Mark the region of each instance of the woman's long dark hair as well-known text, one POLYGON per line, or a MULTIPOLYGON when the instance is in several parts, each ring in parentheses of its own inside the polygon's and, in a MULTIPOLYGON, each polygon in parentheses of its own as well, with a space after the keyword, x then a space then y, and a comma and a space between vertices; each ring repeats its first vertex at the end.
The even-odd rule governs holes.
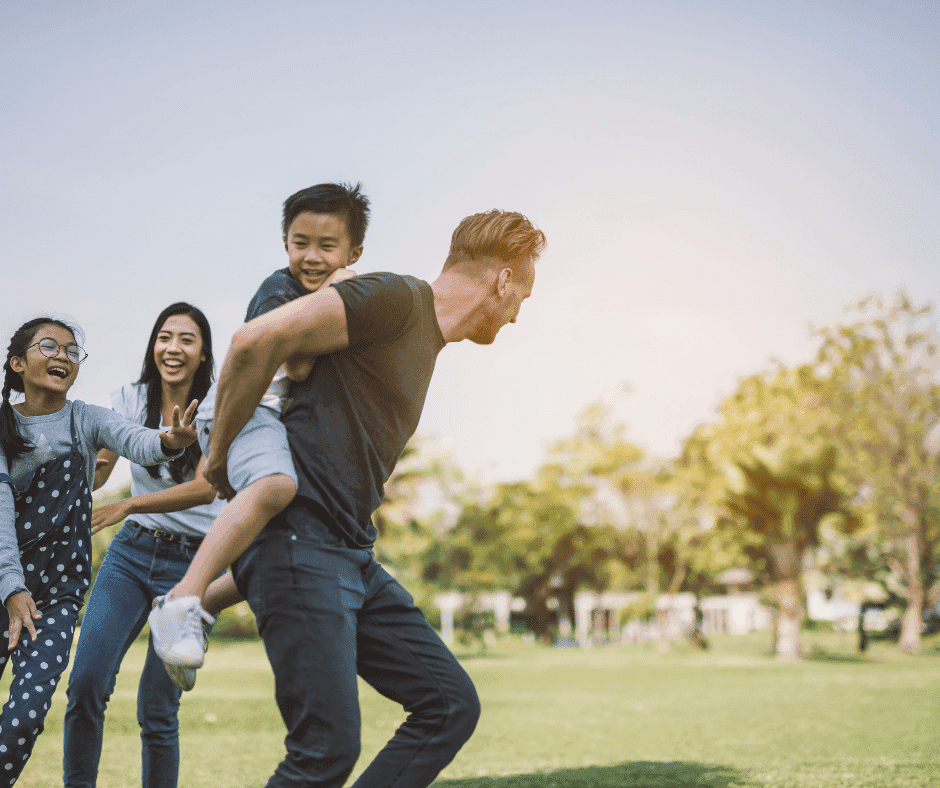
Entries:
POLYGON ((4 376, 0 406, 0 445, 9 465, 16 459, 34 448, 20 432, 10 397, 12 391, 24 393, 24 385, 21 375, 13 370, 9 362, 12 357, 23 357, 27 349, 32 343, 40 327, 47 325, 56 325, 70 332, 74 338, 81 333, 79 329, 60 320, 49 317, 38 317, 23 324, 14 334, 9 344, 6 359, 3 366, 4 376))
MULTIPOLYGON (((177 302, 164 309, 156 319, 148 344, 138 383, 147 386, 146 416, 144 426, 156 429, 160 428, 162 409, 162 380, 154 356, 154 347, 159 333, 168 318, 177 315, 189 316, 198 326, 202 340, 202 349, 205 359, 198 367, 186 399, 187 403, 194 399, 202 402, 214 379, 214 365, 210 324, 204 314, 196 307, 185 302, 177 302)), ((184 454, 167 463, 170 475, 175 483, 182 483, 186 476, 194 471, 201 457, 201 451, 197 441, 184 450, 184 454)), ((156 480, 160 475, 159 466, 148 466, 146 471, 156 480)))

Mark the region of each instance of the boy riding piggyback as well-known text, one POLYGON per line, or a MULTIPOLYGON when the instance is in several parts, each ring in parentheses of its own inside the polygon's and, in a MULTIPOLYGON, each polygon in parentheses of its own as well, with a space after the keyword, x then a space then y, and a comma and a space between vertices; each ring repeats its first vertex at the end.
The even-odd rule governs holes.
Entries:
MULTIPOLYGON (((205 645, 203 622, 211 625, 215 620, 202 606, 208 585, 243 553, 267 523, 290 503, 296 494, 297 480, 286 435, 280 416, 291 381, 302 381, 309 377, 314 361, 288 361, 279 370, 259 406, 231 444, 225 464, 207 468, 207 475, 230 501, 214 523, 181 581, 166 597, 158 600, 149 618, 155 649, 164 662, 188 672, 203 664, 205 645)), ((359 260, 369 216, 369 202, 358 185, 320 184, 297 192, 284 202, 282 229, 289 265, 266 278, 248 305, 246 322, 328 285, 354 275, 344 269, 359 260)), ((205 456, 209 456, 216 392, 211 389, 199 408, 196 419, 200 444, 205 456)), ((233 591, 229 587, 215 596, 230 603, 233 591)), ((182 676, 181 670, 169 671, 175 681, 182 676)), ((184 682, 191 688, 194 675, 184 682)))

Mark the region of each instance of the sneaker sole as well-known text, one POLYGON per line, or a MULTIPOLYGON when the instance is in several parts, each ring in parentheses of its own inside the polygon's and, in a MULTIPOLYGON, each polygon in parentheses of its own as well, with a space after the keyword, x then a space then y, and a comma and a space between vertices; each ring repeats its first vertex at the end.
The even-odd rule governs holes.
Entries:
POLYGON ((196 681, 196 669, 190 669, 164 662, 164 666, 170 679, 177 687, 183 691, 189 691, 194 688, 196 681))

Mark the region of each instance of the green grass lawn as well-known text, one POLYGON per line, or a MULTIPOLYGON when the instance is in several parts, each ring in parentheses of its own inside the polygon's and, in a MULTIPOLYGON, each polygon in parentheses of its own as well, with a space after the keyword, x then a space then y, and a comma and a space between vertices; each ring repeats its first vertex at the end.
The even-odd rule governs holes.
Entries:
MULTIPOLYGON (((922 656, 905 656, 889 645, 875 644, 862 659, 853 652, 854 636, 829 633, 805 633, 804 644, 811 656, 800 664, 778 664, 767 655, 769 635, 715 639, 709 653, 694 652, 682 644, 663 656, 652 646, 604 647, 587 650, 518 646, 499 648, 463 660, 481 695, 484 712, 476 734, 435 784, 441 788, 786 788, 926 788, 940 785, 940 639, 928 640, 922 656)), ((264 785, 283 752, 283 728, 273 700, 273 683, 259 642, 214 643, 195 690, 183 697, 181 788, 247 788, 264 785)), ((136 685, 144 649, 137 643, 127 657, 109 708, 98 788, 125 788, 140 784, 140 747, 136 716, 136 685)), ((65 703, 64 684, 56 694, 43 736, 17 785, 26 788, 61 786, 62 721, 65 703)), ((360 770, 403 719, 399 709, 363 685, 363 753, 360 770)))

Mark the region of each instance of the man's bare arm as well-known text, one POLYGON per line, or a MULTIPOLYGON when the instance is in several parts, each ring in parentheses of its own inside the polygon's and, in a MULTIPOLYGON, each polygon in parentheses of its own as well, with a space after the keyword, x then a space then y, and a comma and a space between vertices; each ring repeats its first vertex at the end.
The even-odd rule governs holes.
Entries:
MULTIPOLYGON (((308 378, 313 368, 317 356, 307 354, 287 358, 283 366, 288 378, 294 382, 302 382, 308 378)), ((325 289, 330 285, 357 276, 356 272, 349 267, 336 269, 325 281, 320 289, 325 289)))
POLYGON ((271 382, 277 369, 289 359, 293 362, 348 347, 348 335, 344 303, 335 288, 329 287, 295 300, 248 322, 234 336, 219 376, 211 441, 211 450, 205 476, 223 498, 235 495, 228 482, 226 462, 229 446, 251 416, 271 382))

